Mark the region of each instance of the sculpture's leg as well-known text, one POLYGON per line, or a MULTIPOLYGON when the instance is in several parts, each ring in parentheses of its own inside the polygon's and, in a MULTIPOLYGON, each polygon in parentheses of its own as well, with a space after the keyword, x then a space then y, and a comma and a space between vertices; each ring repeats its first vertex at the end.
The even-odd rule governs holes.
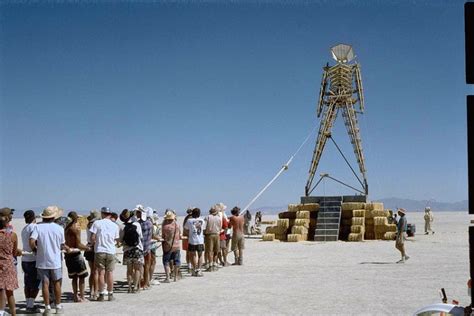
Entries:
POLYGON ((365 167, 365 162, 363 154, 362 143, 360 135, 356 113, 353 104, 348 104, 342 108, 342 114, 348 134, 349 134, 354 151, 359 167, 359 169, 364 179, 364 185, 367 192, 366 170, 365 167))
POLYGON ((309 171, 309 177, 306 185, 305 192, 307 197, 310 193, 311 187, 318 165, 325 145, 328 137, 330 135, 332 127, 336 118, 337 114, 337 109, 335 103, 331 103, 326 108, 321 123, 315 147, 311 164, 309 171))

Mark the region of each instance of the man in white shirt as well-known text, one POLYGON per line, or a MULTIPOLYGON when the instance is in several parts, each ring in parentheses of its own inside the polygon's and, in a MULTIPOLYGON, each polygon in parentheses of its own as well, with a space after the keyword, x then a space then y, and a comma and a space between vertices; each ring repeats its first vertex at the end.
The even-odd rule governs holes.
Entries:
POLYGON ((21 234, 23 248, 22 263, 21 261, 22 268, 24 275, 24 290, 26 301, 26 308, 28 312, 39 312, 37 308, 35 309, 34 303, 39 291, 39 287, 40 281, 37 276, 36 259, 36 255, 32 251, 29 241, 32 233, 36 226, 36 216, 33 210, 27 210, 23 215, 25 220, 26 226, 22 229, 21 234))
POLYGON ((39 278, 42 282, 42 291, 45 307, 44 316, 51 313, 49 290, 50 281, 53 283, 54 293, 56 305, 56 314, 63 314, 63 309, 61 301, 62 258, 61 253, 62 249, 69 251, 69 247, 65 246, 64 230, 58 224, 54 223, 54 219, 59 215, 60 209, 56 206, 48 206, 41 214, 43 221, 37 225, 31 234, 29 242, 33 252, 36 252, 36 266, 39 278))
POLYGON ((112 212, 108 207, 102 207, 101 212, 102 220, 95 221, 90 230, 92 243, 94 244, 95 256, 95 262, 99 275, 99 289, 100 293, 97 301, 104 301, 105 294, 108 293, 108 301, 114 301, 113 292, 113 273, 115 265, 116 243, 119 239, 119 228, 117 224, 111 220, 112 212), (105 280, 107 280, 107 291, 105 291, 105 280))
POLYGON ((205 224, 204 220, 200 218, 201 212, 199 208, 194 208, 191 213, 192 218, 189 218, 187 221, 184 229, 188 232, 188 250, 190 253, 192 263, 193 271, 191 275, 201 277, 203 276, 201 269, 202 263, 202 255, 204 251, 204 237, 203 233, 205 229, 205 224))

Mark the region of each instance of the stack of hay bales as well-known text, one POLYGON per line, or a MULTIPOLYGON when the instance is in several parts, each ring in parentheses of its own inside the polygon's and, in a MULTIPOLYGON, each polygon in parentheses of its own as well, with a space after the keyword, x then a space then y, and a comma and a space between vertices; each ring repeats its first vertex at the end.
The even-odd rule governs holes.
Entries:
POLYGON ((348 240, 351 233, 351 227, 353 226, 352 219, 354 214, 353 213, 354 210, 364 210, 365 208, 365 204, 367 203, 352 202, 348 202, 346 203, 342 203, 341 220, 340 224, 339 239, 342 240, 348 240))
POLYGON ((304 240, 304 241, 308 240, 308 232, 310 224, 310 212, 308 211, 303 210, 301 211, 297 211, 296 214, 296 218, 292 227, 291 228, 291 234, 288 235, 288 241, 295 241, 295 242, 304 240), (300 235, 298 236, 293 236, 295 235, 300 235))
POLYGON ((273 239, 272 240, 270 236, 266 236, 264 237, 266 238, 262 240, 269 241, 276 239, 282 241, 286 241, 287 239, 287 234, 289 227, 289 219, 278 219, 276 223, 276 226, 270 226, 266 228, 266 233, 265 235, 273 235, 273 239))
POLYGON ((375 239, 391 240, 395 240, 397 228, 395 224, 389 224, 388 221, 389 211, 385 210, 373 210, 374 219, 374 223, 375 239))
POLYGON ((364 240, 365 228, 365 216, 366 210, 362 209, 363 210, 353 210, 352 212, 353 214, 351 222, 351 232, 348 237, 348 241, 362 241, 364 240))
POLYGON ((86 230, 87 228, 88 221, 86 216, 79 216, 78 219, 78 224, 81 230, 86 230))
POLYGON ((316 228, 316 221, 319 208, 319 204, 315 203, 308 204, 292 204, 288 205, 288 211, 279 213, 279 218, 277 221, 275 226, 266 227, 266 234, 262 235, 262 240, 268 241, 275 240, 295 242, 308 240, 308 236, 313 236, 316 228))

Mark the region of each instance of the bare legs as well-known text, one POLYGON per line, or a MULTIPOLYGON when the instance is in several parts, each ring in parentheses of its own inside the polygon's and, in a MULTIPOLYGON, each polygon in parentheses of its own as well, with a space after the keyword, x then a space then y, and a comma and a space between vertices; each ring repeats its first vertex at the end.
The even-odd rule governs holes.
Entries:
POLYGON ((0 290, 0 311, 4 311, 6 303, 6 301, 8 301, 9 309, 11 315, 15 316, 16 314, 15 298, 14 297, 13 291, 5 290, 0 290))

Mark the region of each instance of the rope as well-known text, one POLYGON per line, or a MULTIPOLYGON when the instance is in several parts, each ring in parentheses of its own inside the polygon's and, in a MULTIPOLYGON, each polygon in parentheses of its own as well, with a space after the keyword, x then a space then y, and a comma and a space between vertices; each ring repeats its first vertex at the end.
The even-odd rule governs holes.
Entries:
POLYGON ((277 173, 263 188, 247 205, 246 207, 242 209, 239 215, 243 214, 250 207, 272 184, 284 171, 288 170, 289 166, 293 160, 293 159, 299 152, 307 142, 315 131, 318 126, 316 125, 311 131, 301 144, 296 151, 289 159, 280 169, 277 173))

